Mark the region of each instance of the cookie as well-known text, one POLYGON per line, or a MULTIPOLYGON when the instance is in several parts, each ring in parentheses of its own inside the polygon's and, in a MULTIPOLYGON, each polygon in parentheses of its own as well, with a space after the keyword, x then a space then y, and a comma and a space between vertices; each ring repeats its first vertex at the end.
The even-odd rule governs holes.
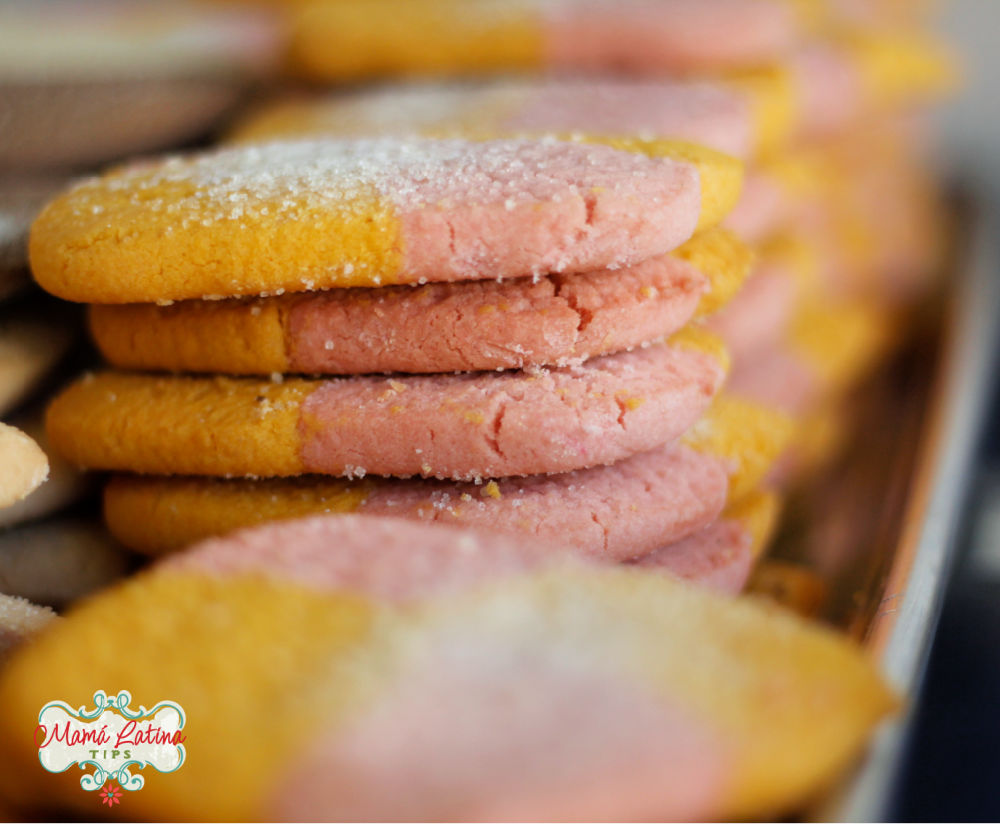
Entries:
POLYGON ((758 354, 777 347, 787 336, 799 302, 799 286, 796 279, 779 262, 759 259, 746 283, 733 300, 705 321, 707 328, 722 339, 730 352, 735 353, 736 363, 752 362, 758 354))
POLYGON ((52 609, 35 605, 22 598, 0 593, 0 666, 2 666, 18 646, 39 632, 55 620, 56 616, 52 609))
POLYGON ((75 323, 62 312, 40 307, 35 309, 9 306, 0 317, 0 415, 4 415, 29 398, 67 352, 74 336, 75 323))
POLYGON ((872 300, 852 300, 819 302, 809 301, 797 313, 792 325, 790 344, 796 355, 805 361, 810 372, 818 378, 821 392, 828 396, 842 392, 870 370, 891 349, 899 334, 898 323, 890 309, 872 300))
MULTIPOLYGON (((640 135, 651 138, 688 141, 745 160, 760 153, 768 144, 769 125, 761 121, 772 116, 767 108, 754 104, 764 93, 722 82, 603 80, 506 81, 487 84, 414 84, 304 100, 279 101, 251 116, 236 129, 230 140, 238 143, 291 138, 429 134, 437 136, 452 134, 499 137, 547 134, 640 135)), ((724 224, 750 242, 765 238, 788 217, 787 193, 770 177, 753 168, 749 169, 740 198, 724 224)))
POLYGON ((799 138, 807 141, 828 138, 857 126, 863 127, 868 118, 891 111, 917 108, 941 97, 954 87, 956 75, 954 60, 941 43, 930 36, 912 32, 840 32, 833 38, 808 42, 785 61, 795 90, 799 138))
POLYGON ((488 533, 388 517, 342 515, 299 519, 242 530, 223 538, 211 539, 165 560, 158 568, 188 574, 208 574, 221 577, 274 573, 304 586, 355 591, 382 601, 405 603, 457 593, 479 584, 517 575, 542 567, 585 563, 579 555, 557 545, 488 533))
POLYGON ((733 209, 721 224, 748 243, 759 245, 787 227, 794 219, 794 201, 778 179, 768 173, 767 166, 755 165, 746 171, 740 198, 733 209))
POLYGON ((742 591, 748 580, 754 564, 769 540, 777 519, 779 507, 778 499, 773 493, 759 491, 728 507, 719 520, 687 538, 646 555, 633 563, 641 569, 661 571, 686 581, 718 591, 733 594, 742 591))
POLYGON ((822 396, 821 380, 806 360, 787 345, 777 345, 759 352, 755 358, 743 362, 733 372, 727 384, 728 391, 737 396, 779 409, 798 419, 818 404, 822 396))
POLYGON ((102 589, 125 576, 133 566, 131 556, 97 523, 77 517, 60 517, 25 526, 0 531, 0 592, 23 597, 35 602, 60 608, 102 589))
POLYGON ((323 288, 504 278, 624 267, 667 252, 726 215, 738 196, 742 173, 737 160, 686 144, 621 140, 614 146, 554 140, 483 140, 386 139, 294 141, 228 149, 134 165, 83 182, 47 206, 32 227, 30 251, 33 273, 44 289, 68 300, 102 303, 146 302, 306 291, 323 288))
POLYGON ((96 305, 90 309, 90 329, 104 357, 118 368, 183 372, 209 372, 233 375, 283 373, 325 374, 416 373, 508 369, 579 363, 590 357, 629 349, 679 330, 696 314, 714 313, 739 290, 751 266, 752 252, 729 232, 718 229, 699 234, 675 252, 624 269, 526 279, 394 287, 344 289, 250 300, 188 301, 164 307, 152 304, 96 305))
POLYGON ((424 481, 394 481, 372 478, 354 482, 318 477, 276 480, 238 480, 120 476, 111 480, 104 493, 105 518, 112 533, 128 547, 147 554, 169 553, 196 541, 247 526, 317 514, 350 512, 437 521, 489 531, 536 536, 554 545, 568 545, 584 556, 624 560, 641 556, 705 527, 717 517, 732 492, 736 501, 758 487, 774 460, 786 450, 793 432, 791 422, 779 413, 767 412, 747 402, 732 400, 715 405, 689 445, 669 445, 608 466, 557 475, 495 481, 479 485, 424 481))
POLYGON ((90 479, 70 466, 49 448, 45 434, 42 413, 37 409, 13 419, 12 423, 36 443, 47 456, 49 467, 47 480, 21 500, 0 510, 0 530, 28 521, 35 520, 64 508, 82 497, 91 486, 90 479))
POLYGON ((627 0, 610 5, 604 2, 545 3, 534 0, 512 4, 480 0, 337 0, 309 3, 297 17, 292 29, 290 57, 294 71, 315 80, 345 82, 380 76, 455 75, 463 76, 526 70, 551 69, 567 73, 619 73, 657 76, 700 70, 759 65, 788 52, 803 30, 802 4, 772 0, 667 0, 655 3, 627 0))
POLYGON ((278 101, 251 114, 235 127, 228 140, 238 143, 270 141, 278 138, 329 137, 370 137, 376 135, 446 134, 450 132, 503 135, 585 132, 590 134, 635 135, 689 141, 744 160, 753 155, 757 142, 751 107, 747 96, 719 84, 673 80, 641 81, 618 78, 511 80, 487 83, 439 83, 376 87, 360 91, 278 101))
POLYGON ((162 474, 275 477, 315 473, 352 477, 416 475, 464 480, 566 471, 609 463, 657 447, 681 435, 702 415, 725 377, 726 355, 711 334, 687 329, 669 341, 560 369, 416 376, 265 380, 222 378, 161 377, 110 372, 85 377, 60 395, 49 407, 46 426, 54 449, 73 464, 87 468, 162 474))
POLYGON ((127 155, 183 143, 206 132, 240 100, 252 79, 273 64, 279 43, 271 22, 247 11, 213 12, 190 5, 164 2, 131 3, 118 0, 61 4, 56 13, 32 3, 5 3, 0 10, 0 92, 4 101, 4 138, 0 146, 0 169, 89 168, 127 155))
MULTIPOLYGON (((310 820, 425 820, 741 819, 793 809, 826 785, 855 757, 873 726, 897 705, 872 663, 852 642, 784 612, 750 601, 719 598, 661 576, 628 569, 551 564, 483 583, 462 569, 454 575, 462 590, 402 605, 379 596, 370 582, 319 571, 304 583, 300 558, 271 554, 256 572, 160 567, 86 602, 14 658, 0 676, 0 756, 5 764, 0 783, 4 795, 20 805, 93 809, 94 797, 80 791, 78 774, 45 772, 31 736, 16 734, 37 724, 39 708, 57 694, 73 706, 90 703, 95 683, 128 683, 135 703, 169 697, 183 708, 192 757, 172 775, 146 774, 143 790, 128 797, 132 817, 310 820), (108 626, 127 613, 134 647, 126 656, 108 626)), ((415 551, 428 539, 414 532, 415 551)))
POLYGON ((0 422, 0 510, 13 505, 24 498, 46 480, 49 468, 48 460, 45 454, 32 439, 19 430, 0 422))

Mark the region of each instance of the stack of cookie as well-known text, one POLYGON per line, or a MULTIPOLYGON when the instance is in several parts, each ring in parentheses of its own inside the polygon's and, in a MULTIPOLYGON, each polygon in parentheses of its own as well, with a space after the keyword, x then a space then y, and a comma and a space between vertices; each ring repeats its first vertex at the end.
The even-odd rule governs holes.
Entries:
POLYGON ((736 298, 707 322, 728 344, 734 364, 729 393, 782 410, 797 420, 795 439, 769 480, 782 487, 801 480, 831 456, 846 432, 845 395, 896 341, 909 306, 926 293, 940 259, 942 221, 920 146, 919 110, 948 88, 953 74, 949 58, 926 30, 926 7, 873 0, 858 2, 755 0, 641 2, 473 3, 330 0, 311 0, 295 15, 291 53, 296 71, 314 82, 328 84, 382 76, 487 75, 501 68, 588 74, 587 79, 482 81, 398 86, 277 102, 238 126, 232 138, 240 143, 292 136, 456 133, 477 136, 553 133, 654 136, 693 140, 739 157, 748 163, 744 194, 725 224, 757 252, 754 272, 736 298), (437 47, 423 51, 413 32, 427 32, 437 47))
MULTIPOLYGON (((731 399, 714 399, 725 378, 728 357, 717 337, 690 322, 704 299, 717 303, 745 273, 748 257, 739 241, 715 228, 739 197, 740 163, 706 148, 668 142, 617 142, 388 138, 280 142, 142 164, 82 183, 47 207, 32 229, 32 266, 42 287, 68 300, 146 304, 94 312, 115 321, 100 335, 115 360, 133 369, 199 370, 260 377, 165 377, 117 371, 86 377, 59 397, 49 409, 48 432, 58 452, 80 466, 135 474, 113 479, 105 496, 107 522, 124 544, 158 553, 249 523, 312 512, 359 511, 529 533, 574 546, 581 554, 625 561, 652 555, 710 525, 725 507, 753 490, 783 443, 785 419, 731 399)), ((725 586, 738 589, 750 565, 749 534, 745 529, 737 548, 726 546, 697 569, 682 555, 691 575, 715 576, 717 566, 731 567, 725 586)), ((754 522, 768 499, 733 518, 754 522)))

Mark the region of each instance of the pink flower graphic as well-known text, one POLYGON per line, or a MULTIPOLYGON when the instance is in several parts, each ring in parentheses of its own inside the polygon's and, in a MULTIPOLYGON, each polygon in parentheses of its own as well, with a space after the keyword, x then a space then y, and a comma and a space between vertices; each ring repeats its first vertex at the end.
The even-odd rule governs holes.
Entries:
POLYGON ((102 804, 107 804, 110 808, 117 804, 121 804, 120 800, 122 793, 118 785, 109 780, 102 788, 99 794, 102 799, 102 804))

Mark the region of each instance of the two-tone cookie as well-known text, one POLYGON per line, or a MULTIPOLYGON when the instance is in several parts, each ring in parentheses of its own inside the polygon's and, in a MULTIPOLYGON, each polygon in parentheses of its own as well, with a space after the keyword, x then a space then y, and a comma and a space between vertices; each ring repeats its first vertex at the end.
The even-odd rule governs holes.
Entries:
MULTIPOLYGON (((775 120, 783 122, 784 107, 770 101, 792 91, 763 72, 757 82, 717 81, 712 82, 614 79, 511 81, 471 84, 410 84, 314 98, 279 101, 262 108, 237 127, 230 140, 238 143, 288 139, 331 137, 434 135, 461 135, 479 138, 511 136, 575 135, 636 136, 692 143, 747 161, 775 148, 775 120)), ((749 242, 763 239, 789 217, 788 195, 766 170, 751 165, 739 200, 724 223, 749 242)), ((784 134, 791 128, 779 127, 784 134)))
POLYGON ((133 557, 118 543, 110 537, 106 529, 95 520, 76 516, 61 516, 0 531, 0 592, 25 598, 36 603, 62 608, 84 597, 104 589, 125 576, 134 568, 133 557))
POLYGON ((295 20, 290 48, 292 65, 299 73, 315 79, 344 82, 379 76, 479 74, 548 69, 580 73, 597 73, 611 69, 619 73, 661 76, 668 73, 729 69, 767 63, 790 51, 812 15, 805 13, 811 5, 781 0, 665 0, 651 4, 642 0, 626 0, 612 4, 591 0, 550 3, 534 0, 509 3, 492 0, 322 0, 307 4, 295 20))
POLYGON ((133 815, 179 818, 403 819, 747 818, 793 807, 815 793, 855 756, 875 724, 896 706, 868 658, 846 639, 757 602, 719 598, 659 575, 576 562, 544 545, 449 529, 357 517, 328 519, 287 527, 296 540, 280 540, 281 530, 207 545, 83 603, 17 654, 0 675, 0 753, 3 796, 25 807, 92 809, 95 799, 80 791, 78 775, 40 770, 37 742, 17 731, 36 728, 39 708, 56 694, 72 706, 90 705, 96 683, 127 684, 135 703, 169 699, 183 708, 190 758, 172 775, 146 774, 143 789, 128 798, 133 815), (127 656, 108 627, 128 614, 133 647, 127 656), (374 547, 373 565, 350 562, 374 547))
POLYGON ((81 183, 45 207, 32 228, 30 250, 33 273, 44 289, 66 299, 97 303, 155 302, 305 291, 328 288, 507 278, 622 268, 670 251, 723 218, 738 197, 742 173, 739 161, 703 148, 623 139, 613 145, 552 140, 385 139, 293 141, 228 149, 133 165, 81 183))
POLYGON ((795 432, 791 418, 742 399, 719 398, 704 419, 678 444, 669 445, 602 467, 552 475, 472 483, 370 478, 352 481, 314 476, 287 479, 245 480, 192 477, 117 476, 106 486, 104 502, 105 518, 113 534, 128 547, 147 554, 171 552, 202 539, 260 523, 326 513, 361 513, 459 525, 484 531, 534 536, 549 543, 570 546, 583 556, 626 560, 639 557, 692 534, 713 522, 729 501, 735 503, 757 489, 795 432))
POLYGON ((381 377, 249 379, 150 375, 108 372, 85 376, 51 403, 47 416, 47 431, 53 447, 70 462, 85 468, 161 474, 274 477, 316 473, 351 477, 415 475, 463 480, 561 472, 611 463, 672 441, 689 429, 707 409, 726 376, 727 357, 717 338, 693 329, 667 341, 564 368, 381 377))
POLYGON ((753 252, 729 232, 718 228, 701 233, 672 253, 617 270, 506 280, 373 288, 336 289, 255 299, 181 302, 166 307, 149 304, 95 305, 90 310, 90 329, 104 357, 117 368, 180 372, 208 372, 234 375, 284 373, 324 374, 415 373, 508 369, 580 363, 595 356, 632 349, 678 331, 695 317, 717 313, 739 293, 753 265, 753 252))

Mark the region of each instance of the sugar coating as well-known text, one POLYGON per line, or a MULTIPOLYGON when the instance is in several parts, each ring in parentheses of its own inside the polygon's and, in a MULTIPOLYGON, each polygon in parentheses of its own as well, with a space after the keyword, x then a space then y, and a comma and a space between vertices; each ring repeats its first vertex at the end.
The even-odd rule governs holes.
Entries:
POLYGON ((550 547, 567 547, 580 556, 618 560, 641 556, 707 525, 718 516, 726 502, 728 466, 718 458, 685 447, 667 446, 603 467, 556 475, 497 481, 497 495, 481 494, 486 485, 433 481, 370 479, 351 483, 318 477, 282 480, 226 480, 121 476, 112 479, 104 493, 107 524, 118 539, 134 550, 156 555, 174 551, 198 540, 269 521, 329 513, 352 512, 465 527, 517 537, 534 536, 550 547))
POLYGON ((34 275, 46 289, 71 300, 118 303, 303 291, 340 286, 499 278, 622 267, 670 250, 689 238, 700 220, 699 174, 691 164, 603 146, 545 140, 482 141, 386 138, 349 141, 323 140, 278 142, 139 163, 78 185, 48 206, 33 226, 30 248, 34 275))
POLYGON ((270 575, 313 589, 354 591, 383 600, 404 602, 461 591, 485 581, 511 576, 531 569, 581 563, 571 550, 528 540, 392 518, 344 515, 307 518, 266 525, 201 544, 164 562, 170 570, 230 577, 251 573, 270 575))

